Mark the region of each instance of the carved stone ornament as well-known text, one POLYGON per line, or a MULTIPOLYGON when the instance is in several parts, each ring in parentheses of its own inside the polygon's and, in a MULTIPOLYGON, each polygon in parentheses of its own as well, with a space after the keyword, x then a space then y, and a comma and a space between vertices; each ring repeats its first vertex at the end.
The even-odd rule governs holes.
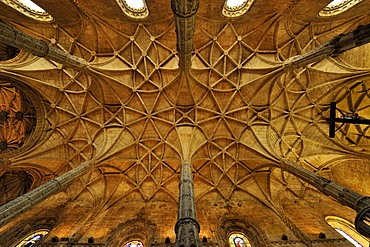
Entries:
POLYGON ((243 0, 245 1, 241 4, 236 6, 229 6, 227 5, 227 1, 225 1, 224 6, 222 10, 222 13, 224 16, 232 18, 233 17, 238 17, 246 13, 250 8, 254 0, 243 0))
POLYGON ((173 11, 176 15, 180 17, 187 18, 193 16, 197 11, 199 7, 199 0, 172 0, 171 2, 171 6, 173 11))
POLYGON ((29 17, 39 21, 48 22, 52 22, 55 20, 54 19, 50 14, 45 11, 36 11, 27 6, 20 1, 14 0, 0 0, 0 2, 2 2, 6 4, 12 8, 29 17))
POLYGON ((346 0, 344 1, 343 1, 338 4, 333 5, 329 5, 325 7, 319 12, 319 16, 323 17, 327 17, 337 15, 344 12, 359 3, 363 1, 364 0, 346 0))

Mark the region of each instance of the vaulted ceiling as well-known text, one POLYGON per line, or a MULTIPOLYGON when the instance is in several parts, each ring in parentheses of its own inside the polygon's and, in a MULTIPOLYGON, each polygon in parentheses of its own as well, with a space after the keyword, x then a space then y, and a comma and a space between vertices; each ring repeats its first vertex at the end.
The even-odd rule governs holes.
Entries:
MULTIPOLYGON (((27 150, 12 155, 10 151, 0 155, 11 160, 13 168, 41 174, 43 181, 62 174, 85 160, 96 157, 101 161, 96 169, 76 182, 64 192, 55 196, 56 205, 42 206, 53 208, 68 201, 77 206, 77 201, 84 201, 81 207, 93 208, 92 212, 83 212, 96 220, 81 230, 75 225, 68 230, 60 227, 62 234, 91 231, 103 238, 111 228, 106 221, 124 210, 126 215, 111 220, 114 224, 150 212, 152 220, 163 212, 158 202, 164 202, 163 208, 176 211, 180 161, 189 156, 194 167, 195 191, 200 210, 207 210, 210 205, 220 207, 219 216, 231 210, 237 215, 246 210, 252 215, 260 208, 268 208, 277 213, 281 212, 286 201, 316 197, 318 192, 296 178, 276 168, 279 158, 288 158, 355 191, 367 195, 370 189, 366 182, 370 172, 364 160, 369 153, 369 127, 361 125, 345 125, 337 131, 335 139, 328 137, 329 102, 335 101, 346 116, 358 113, 360 117, 369 118, 369 50, 367 45, 299 69, 288 71, 284 70, 282 62, 288 58, 304 53, 327 42, 336 35, 354 30, 357 26, 369 23, 369 0, 365 0, 343 14, 331 17, 318 17, 318 13, 331 0, 272 1, 256 0, 247 13, 234 19, 221 16, 223 1, 201 0, 196 23, 191 69, 187 73, 179 68, 174 18, 169 1, 148 1, 149 17, 142 20, 131 19, 125 16, 115 1, 56 0, 34 0, 56 19, 53 23, 38 22, 24 16, 0 1, 0 20, 17 29, 85 60, 91 63, 89 71, 78 72, 64 67, 50 60, 29 55, 23 52, 10 63, 0 62, 0 73, 4 82, 9 78, 23 83, 38 92, 41 96, 38 113, 44 121, 34 130, 45 134, 27 150), (190 142, 189 146, 184 147, 184 138, 190 142), (130 205, 134 201, 138 206, 130 205)), ((162 236, 172 235, 175 218, 164 217, 162 229, 162 236)), ((212 235, 212 225, 202 225, 205 234, 212 235)), ((209 216, 203 211, 200 221, 206 223, 209 216)), ((69 216, 71 222, 78 222, 77 216, 69 216)), ((313 228, 314 223, 309 222, 306 230, 313 228)))

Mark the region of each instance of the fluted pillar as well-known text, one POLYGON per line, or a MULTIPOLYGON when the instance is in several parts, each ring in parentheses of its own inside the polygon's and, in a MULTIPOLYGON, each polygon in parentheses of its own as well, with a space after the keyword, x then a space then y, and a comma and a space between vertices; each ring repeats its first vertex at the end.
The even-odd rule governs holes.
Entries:
POLYGON ((193 180, 192 173, 192 164, 188 161, 183 161, 181 165, 180 181, 179 188, 178 218, 178 220, 175 227, 176 237, 175 247, 198 247, 202 246, 200 242, 199 235, 200 227, 196 217, 196 211, 193 180))
POLYGON ((39 40, 21 32, 16 30, 10 26, 9 26, 4 23, 0 22, 0 42, 10 45, 31 53, 37 56, 41 57, 45 57, 59 63, 76 70, 82 70, 88 67, 88 62, 81 58, 79 58, 52 46, 48 44, 43 40, 39 40))
POLYGON ((342 204, 351 208, 355 210, 358 214, 355 221, 356 228, 358 232, 367 237, 370 237, 370 227, 369 223, 370 213, 370 197, 364 196, 319 175, 304 168, 289 160, 283 160, 281 163, 281 168, 286 171, 294 175, 317 188, 320 191, 326 195, 331 196, 342 204))
POLYGON ((360 26, 355 30, 349 33, 345 34, 341 34, 335 37, 328 42, 308 52, 298 56, 292 57, 284 61, 284 70, 288 71, 302 67, 315 62, 318 62, 328 57, 334 57, 346 51, 365 44, 370 42, 370 24, 364 26, 360 26))
POLYGON ((82 163, 73 169, 69 171, 54 179, 51 179, 41 186, 11 201, 1 206, 0 207, 0 227, 1 227, 12 221, 14 219, 24 213, 30 210, 36 205, 40 203, 48 198, 64 189, 71 184, 74 180, 83 175, 92 168, 95 164, 95 160, 90 160, 82 163))
POLYGON ((199 7, 199 0, 171 0, 171 4, 172 10, 175 15, 176 30, 177 38, 177 46, 179 54, 179 68, 186 70, 191 67, 191 60, 192 54, 194 47, 194 33, 195 29, 196 13, 199 7))

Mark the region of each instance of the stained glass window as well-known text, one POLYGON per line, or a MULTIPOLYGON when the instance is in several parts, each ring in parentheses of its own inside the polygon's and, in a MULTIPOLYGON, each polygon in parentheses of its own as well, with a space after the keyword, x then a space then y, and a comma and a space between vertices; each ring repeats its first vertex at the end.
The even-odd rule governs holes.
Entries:
POLYGON ((49 231, 45 230, 40 230, 42 231, 38 231, 28 236, 22 241, 17 245, 15 246, 18 247, 29 247, 33 246, 41 239, 49 233, 49 231))
POLYGON ((243 234, 239 233, 234 233, 229 236, 229 243, 230 247, 251 247, 251 245, 249 241, 243 234))
POLYGON ((140 241, 135 240, 133 241, 128 242, 123 246, 126 247, 143 247, 143 243, 140 241))

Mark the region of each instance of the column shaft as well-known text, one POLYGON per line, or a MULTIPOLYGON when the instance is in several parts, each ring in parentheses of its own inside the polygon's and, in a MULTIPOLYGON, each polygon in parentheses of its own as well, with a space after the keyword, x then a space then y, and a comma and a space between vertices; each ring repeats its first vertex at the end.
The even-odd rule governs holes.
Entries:
POLYGON ((52 46, 48 45, 45 41, 39 40, 21 32, 16 30, 10 26, 9 26, 4 23, 0 22, 0 42, 10 45, 31 53, 37 56, 41 57, 45 57, 59 63, 76 70, 82 70, 88 67, 88 64, 85 60, 72 55, 52 46))
POLYGON ((194 193, 194 188, 192 174, 192 166, 190 162, 184 161, 181 165, 180 181, 179 188, 178 219, 175 228, 176 236, 176 240, 175 247, 200 247, 201 245, 199 237, 200 226, 196 218, 196 209, 194 193))
POLYGON ((359 194, 347 188, 321 176, 302 167, 289 160, 284 160, 282 165, 282 169, 296 176, 314 186, 320 191, 326 195, 330 196, 337 200, 342 204, 351 208, 358 212, 365 207, 370 206, 370 198, 359 194))
POLYGON ((349 33, 345 34, 341 34, 335 37, 328 42, 306 53, 287 59, 284 63, 284 68, 286 71, 296 69, 307 65, 316 62, 318 62, 328 57, 334 57, 346 51, 365 44, 370 42, 370 24, 364 26, 360 26, 355 30, 349 33))
POLYGON ((320 191, 326 195, 330 196, 337 200, 342 204, 351 208, 358 212, 355 221, 356 230, 361 234, 367 237, 370 237, 370 197, 363 196, 347 188, 321 176, 302 167, 289 160, 283 160, 281 163, 282 169, 292 174, 314 186, 320 191))
POLYGON ((82 163, 75 168, 69 171, 54 179, 51 179, 41 186, 1 206, 0 207, 0 227, 1 227, 12 221, 14 219, 24 213, 30 210, 36 205, 40 203, 48 198, 64 189, 69 185, 77 178, 83 175, 93 167, 96 161, 87 161, 82 163))
POLYGON ((198 9, 199 5, 199 0, 172 0, 171 3, 172 10, 175 15, 175 19, 177 39, 177 46, 179 54, 179 68, 186 70, 191 67, 191 60, 192 54, 194 47, 194 33, 195 29, 196 13, 198 9))

